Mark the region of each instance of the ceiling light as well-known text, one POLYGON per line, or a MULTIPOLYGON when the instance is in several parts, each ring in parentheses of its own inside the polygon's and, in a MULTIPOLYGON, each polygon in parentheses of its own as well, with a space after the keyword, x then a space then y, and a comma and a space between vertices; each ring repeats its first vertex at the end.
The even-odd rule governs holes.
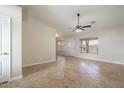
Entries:
POLYGON ((56 33, 56 37, 59 37, 58 33, 57 35, 56 33))
POLYGON ((80 29, 76 29, 75 32, 82 32, 82 30, 80 29))

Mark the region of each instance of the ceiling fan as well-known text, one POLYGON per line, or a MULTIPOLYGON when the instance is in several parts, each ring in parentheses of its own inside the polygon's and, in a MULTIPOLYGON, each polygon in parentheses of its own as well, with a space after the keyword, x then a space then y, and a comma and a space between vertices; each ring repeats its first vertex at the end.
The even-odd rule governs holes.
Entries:
POLYGON ((80 13, 77 14, 78 20, 78 22, 76 26, 72 31, 75 32, 80 32, 85 31, 85 28, 87 28, 91 27, 91 25, 87 25, 83 26, 80 25, 79 20, 80 13))

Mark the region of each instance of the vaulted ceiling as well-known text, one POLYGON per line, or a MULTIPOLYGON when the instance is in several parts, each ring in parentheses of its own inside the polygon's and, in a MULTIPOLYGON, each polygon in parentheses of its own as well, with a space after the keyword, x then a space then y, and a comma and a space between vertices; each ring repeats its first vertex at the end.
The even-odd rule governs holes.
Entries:
POLYGON ((81 14, 80 19, 80 23, 81 25, 85 25, 90 24, 91 21, 95 21, 97 23, 93 24, 92 23, 92 27, 87 29, 88 30, 97 30, 95 31, 120 27, 124 26, 124 6, 106 6, 98 5, 100 6, 90 5, 56 5, 29 5, 31 6, 27 5, 29 6, 23 6, 23 12, 26 16, 23 17, 29 16, 35 18, 40 21, 45 23, 46 24, 55 28, 56 28, 58 34, 61 35, 67 35, 74 34, 74 32, 70 31, 72 30, 67 28, 69 27, 73 27, 77 25, 77 18, 76 14, 79 13, 81 14))

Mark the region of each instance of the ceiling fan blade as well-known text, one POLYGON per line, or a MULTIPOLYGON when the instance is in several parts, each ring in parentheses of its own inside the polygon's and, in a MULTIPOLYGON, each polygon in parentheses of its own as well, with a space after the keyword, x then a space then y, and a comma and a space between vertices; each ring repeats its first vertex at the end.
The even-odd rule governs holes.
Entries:
POLYGON ((81 28, 81 30, 85 31, 85 29, 81 28))
POLYGON ((87 26, 82 26, 82 28, 87 28, 92 26, 90 25, 85 25, 87 26))
POLYGON ((74 32, 77 30, 75 29, 71 30, 74 32))

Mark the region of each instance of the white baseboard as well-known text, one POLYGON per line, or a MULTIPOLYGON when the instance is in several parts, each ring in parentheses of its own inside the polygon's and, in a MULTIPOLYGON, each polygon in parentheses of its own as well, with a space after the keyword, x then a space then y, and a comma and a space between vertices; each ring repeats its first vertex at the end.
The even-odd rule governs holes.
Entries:
POLYGON ((30 64, 23 65, 22 67, 26 67, 35 65, 47 63, 56 61, 56 58, 51 59, 40 62, 38 62, 30 64))
POLYGON ((12 81, 23 78, 23 76, 21 74, 20 76, 14 77, 9 80, 10 81, 12 81))
POLYGON ((124 63, 115 61, 108 60, 97 58, 92 58, 86 57, 76 56, 74 57, 82 58, 86 59, 93 60, 101 62, 112 63, 117 64, 124 65, 124 63))

